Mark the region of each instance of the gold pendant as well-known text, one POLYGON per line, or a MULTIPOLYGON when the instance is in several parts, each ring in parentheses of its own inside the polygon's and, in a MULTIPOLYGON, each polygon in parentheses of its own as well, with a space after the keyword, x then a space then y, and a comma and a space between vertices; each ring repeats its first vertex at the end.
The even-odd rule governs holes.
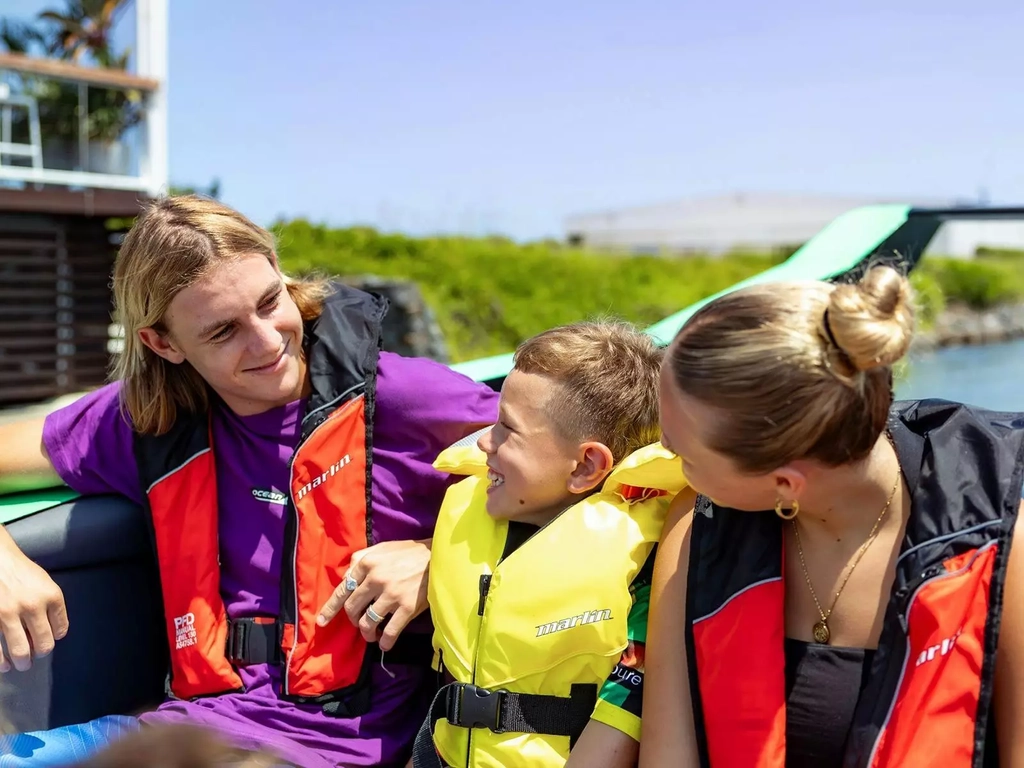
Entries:
POLYGON ((815 642, 825 645, 829 643, 830 637, 830 630, 826 620, 820 620, 814 624, 812 632, 815 642))

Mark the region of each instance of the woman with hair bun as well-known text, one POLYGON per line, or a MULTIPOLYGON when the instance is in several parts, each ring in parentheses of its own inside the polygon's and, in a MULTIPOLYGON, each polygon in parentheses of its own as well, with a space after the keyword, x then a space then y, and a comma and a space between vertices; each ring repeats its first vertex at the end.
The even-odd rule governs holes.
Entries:
POLYGON ((890 267, 875 266, 857 284, 803 283, 764 284, 729 293, 699 310, 673 339, 661 376, 661 419, 665 445, 680 456, 685 474, 699 496, 692 510, 677 504, 666 523, 655 569, 647 650, 641 766, 722 766, 742 768, 980 766, 1024 766, 1024 666, 1024 553, 1010 548, 1024 481, 1024 414, 998 413, 940 400, 892 402, 892 367, 908 350, 914 331, 913 294, 906 278, 890 267))

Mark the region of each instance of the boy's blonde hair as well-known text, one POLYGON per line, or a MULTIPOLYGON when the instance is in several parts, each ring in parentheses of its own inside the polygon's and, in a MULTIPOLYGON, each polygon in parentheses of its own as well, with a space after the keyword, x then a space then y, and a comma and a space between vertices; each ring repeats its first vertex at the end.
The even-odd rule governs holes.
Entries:
POLYGON ((528 339, 519 346, 514 355, 514 369, 524 373, 544 375, 560 385, 549 406, 553 419, 566 437, 575 440, 595 440, 607 445, 617 463, 636 450, 660 439, 658 393, 662 352, 650 337, 625 322, 581 322, 555 328, 528 339))

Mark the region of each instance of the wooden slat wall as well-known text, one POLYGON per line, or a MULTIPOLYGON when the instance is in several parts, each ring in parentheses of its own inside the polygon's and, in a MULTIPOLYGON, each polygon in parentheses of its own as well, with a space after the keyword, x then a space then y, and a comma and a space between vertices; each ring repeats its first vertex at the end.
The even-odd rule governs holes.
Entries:
POLYGON ((0 406, 37 401, 93 387, 105 381, 109 359, 107 344, 111 305, 109 285, 115 249, 101 219, 0 214, 0 406))

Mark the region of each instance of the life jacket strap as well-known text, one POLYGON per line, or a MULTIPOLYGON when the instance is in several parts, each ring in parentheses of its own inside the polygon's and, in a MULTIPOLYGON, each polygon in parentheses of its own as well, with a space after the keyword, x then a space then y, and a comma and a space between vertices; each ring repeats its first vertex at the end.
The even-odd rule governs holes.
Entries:
POLYGON ((452 683, 442 687, 435 697, 428 715, 416 737, 413 753, 413 768, 444 768, 433 742, 434 725, 442 718, 455 727, 486 728, 495 733, 532 733, 570 737, 570 750, 587 724, 597 702, 597 686, 593 684, 573 684, 568 697, 510 692, 504 689, 490 690, 466 683, 452 683))
POLYGON ((228 621, 226 652, 227 659, 234 667, 241 667, 260 664, 280 664, 283 660, 280 625, 275 619, 263 617, 248 617, 228 621))
MULTIPOLYGON (((260 664, 281 664, 285 660, 281 646, 283 623, 268 617, 248 617, 228 621, 226 656, 233 666, 238 667, 260 664)), ((433 654, 430 636, 422 633, 405 632, 399 636, 391 651, 382 654, 377 643, 368 644, 367 653, 373 663, 393 664, 429 667, 433 654)))

